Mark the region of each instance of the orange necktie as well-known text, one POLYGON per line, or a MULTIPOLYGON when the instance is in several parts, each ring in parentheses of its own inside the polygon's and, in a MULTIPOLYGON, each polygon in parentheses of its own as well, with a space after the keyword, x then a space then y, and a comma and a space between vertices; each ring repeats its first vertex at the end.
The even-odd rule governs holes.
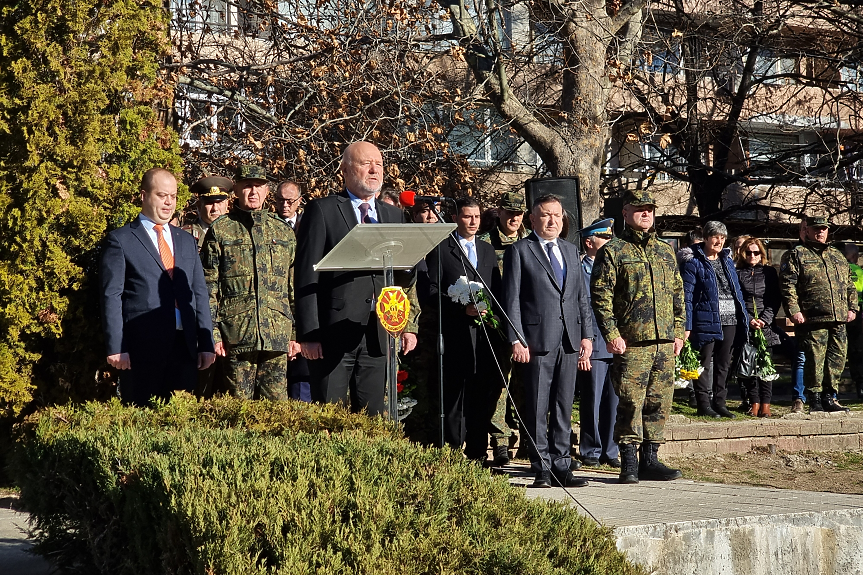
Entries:
POLYGON ((174 263, 174 257, 162 233, 163 229, 163 225, 159 224, 154 225, 154 229, 157 233, 158 243, 158 247, 161 259, 164 266, 171 279, 173 279, 174 263))

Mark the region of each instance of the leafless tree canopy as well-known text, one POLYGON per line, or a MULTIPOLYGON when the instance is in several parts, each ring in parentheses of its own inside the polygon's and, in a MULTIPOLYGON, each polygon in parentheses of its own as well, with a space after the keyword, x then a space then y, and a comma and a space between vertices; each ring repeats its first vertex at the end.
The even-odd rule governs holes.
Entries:
POLYGON ((280 176, 301 180, 316 195, 340 188, 336 166, 346 144, 359 138, 373 141, 383 149, 389 161, 389 182, 398 189, 415 188, 430 192, 481 194, 519 185, 534 175, 580 176, 586 218, 599 212, 603 196, 618 195, 623 188, 653 186, 684 198, 703 217, 760 206, 792 216, 816 208, 831 214, 857 213, 857 184, 863 177, 861 137, 861 9, 851 5, 793 0, 735 2, 663 0, 648 5, 641 0, 526 1, 358 2, 351 0, 222 2, 218 0, 172 0, 174 55, 165 65, 166 80, 179 86, 172 109, 192 167, 219 174, 238 161, 261 161, 280 176))

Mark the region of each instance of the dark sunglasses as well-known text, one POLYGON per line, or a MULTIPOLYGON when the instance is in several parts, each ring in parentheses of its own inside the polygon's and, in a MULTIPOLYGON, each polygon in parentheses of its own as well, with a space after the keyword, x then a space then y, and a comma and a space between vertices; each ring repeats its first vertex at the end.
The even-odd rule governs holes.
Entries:
POLYGON ((761 255, 761 254, 760 250, 752 251, 753 250, 748 250, 745 252, 749 255, 761 255))

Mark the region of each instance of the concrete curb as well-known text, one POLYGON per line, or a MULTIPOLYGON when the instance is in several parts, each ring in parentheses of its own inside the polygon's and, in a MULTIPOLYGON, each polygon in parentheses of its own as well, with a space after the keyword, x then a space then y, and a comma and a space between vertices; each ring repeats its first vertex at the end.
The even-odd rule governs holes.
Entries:
POLYGON ((847 575, 863 573, 863 509, 853 509, 778 515, 765 515, 622 527, 615 529, 618 549, 626 553, 630 559, 646 567, 655 575, 812 575, 816 574, 847 575))

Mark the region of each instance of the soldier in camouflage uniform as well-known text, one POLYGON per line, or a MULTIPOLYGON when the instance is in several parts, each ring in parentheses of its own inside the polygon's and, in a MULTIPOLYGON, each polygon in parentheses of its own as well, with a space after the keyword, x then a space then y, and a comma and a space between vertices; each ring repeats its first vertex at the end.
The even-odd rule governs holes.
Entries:
POLYGON ((190 189, 190 193, 197 195, 197 210, 198 218, 194 223, 186 225, 182 228, 195 238, 200 253, 207 230, 217 218, 226 213, 228 208, 228 199, 233 187, 233 183, 230 179, 218 176, 208 176, 198 181, 190 189))
POLYGON ((844 369, 848 344, 845 324, 854 320, 858 309, 857 294, 850 268, 842 252, 826 244, 829 230, 827 217, 806 217, 806 240, 783 255, 780 268, 780 285, 786 314, 796 326, 798 345, 805 355, 804 380, 810 411, 849 411, 837 404, 834 398, 844 369))
POLYGON ((674 251, 651 231, 654 219, 655 202, 651 191, 639 190, 627 193, 623 213, 626 228, 620 237, 613 238, 598 251, 591 275, 591 297, 598 328, 606 341, 608 351, 613 353, 612 382, 619 399, 614 437, 620 448, 621 464, 620 483, 637 483, 639 479, 668 480, 679 478, 681 473, 662 464, 657 457, 659 447, 664 441, 664 427, 673 399, 674 358, 683 347, 685 315, 683 286, 674 251), (641 462, 636 456, 641 443, 641 462))
MULTIPOLYGON (((191 185, 190 192, 198 197, 196 202, 198 218, 193 224, 186 225, 181 228, 191 234, 196 240, 199 254, 207 231, 213 222, 227 211, 228 199, 229 195, 232 191, 233 183, 230 179, 218 176, 208 176, 191 185)), ((223 387, 224 371, 223 358, 217 354, 216 360, 210 367, 204 370, 199 370, 197 384, 195 392, 198 397, 210 398, 216 393, 224 391, 223 387)))
MULTIPOLYGON (((507 344, 506 349, 495 350, 502 372, 508 375, 509 396, 503 391, 497 401, 491 421, 491 443, 493 451, 492 466, 499 467, 509 463, 509 453, 510 439, 513 435, 513 430, 519 430, 515 410, 521 403, 521 388, 518 382, 518 372, 512 369, 511 350, 507 344)), ((477 235, 477 239, 490 243, 495 249, 500 272, 503 276, 503 260, 506 249, 515 242, 528 236, 529 232, 522 223, 526 209, 524 194, 513 192, 504 192, 501 197, 498 207, 498 214, 495 228, 485 233, 477 235)))
POLYGON ((296 239, 290 227, 276 215, 263 209, 269 189, 265 172, 261 167, 244 165, 238 168, 234 185, 235 205, 230 212, 213 223, 206 235, 201 256, 209 291, 212 316, 218 328, 213 330, 217 353, 227 356, 226 375, 228 386, 232 395, 253 399, 283 400, 288 398, 286 376, 288 360, 300 349, 295 340, 293 321, 293 299, 292 270, 296 248, 296 239))

